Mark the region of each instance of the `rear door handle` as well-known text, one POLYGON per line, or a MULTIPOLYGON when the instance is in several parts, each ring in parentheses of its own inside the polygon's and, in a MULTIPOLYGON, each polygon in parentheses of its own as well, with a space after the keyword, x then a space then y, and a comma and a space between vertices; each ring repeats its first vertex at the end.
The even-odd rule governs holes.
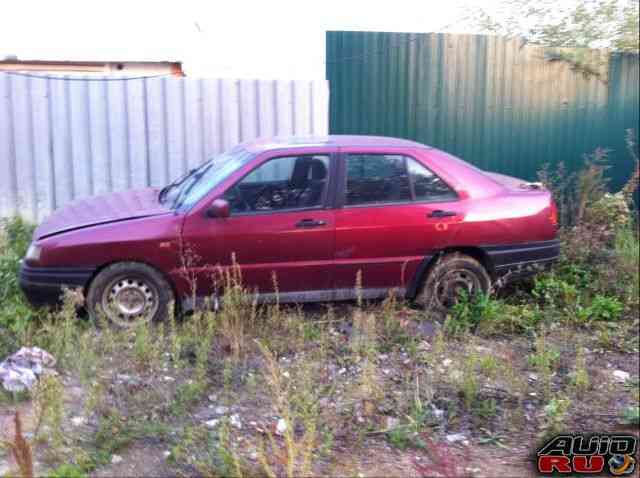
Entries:
POLYGON ((322 220, 307 219, 303 219, 297 223, 296 226, 298 228, 309 228, 325 226, 326 222, 322 220))
POLYGON ((457 215, 457 212, 453 211, 449 211, 441 210, 438 209, 433 211, 426 216, 432 218, 437 218, 452 217, 457 215))

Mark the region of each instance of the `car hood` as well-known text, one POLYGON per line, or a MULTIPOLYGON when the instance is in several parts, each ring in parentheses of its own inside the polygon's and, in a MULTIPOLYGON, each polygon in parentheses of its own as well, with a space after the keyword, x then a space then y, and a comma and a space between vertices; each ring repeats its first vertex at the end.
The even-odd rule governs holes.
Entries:
POLYGON ((96 225, 169 213, 170 209, 158 202, 158 190, 154 188, 139 189, 102 195, 74 201, 59 209, 41 223, 34 232, 34 239, 39 239, 59 233, 96 225))

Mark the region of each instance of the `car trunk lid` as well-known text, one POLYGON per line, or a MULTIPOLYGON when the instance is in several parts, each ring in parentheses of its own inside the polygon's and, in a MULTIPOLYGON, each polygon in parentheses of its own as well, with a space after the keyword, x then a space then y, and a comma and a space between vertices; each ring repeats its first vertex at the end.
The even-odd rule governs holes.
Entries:
POLYGON ((546 189, 541 182, 529 182, 525 180, 497 173, 489 172, 484 172, 485 175, 504 187, 512 191, 538 191, 546 189))

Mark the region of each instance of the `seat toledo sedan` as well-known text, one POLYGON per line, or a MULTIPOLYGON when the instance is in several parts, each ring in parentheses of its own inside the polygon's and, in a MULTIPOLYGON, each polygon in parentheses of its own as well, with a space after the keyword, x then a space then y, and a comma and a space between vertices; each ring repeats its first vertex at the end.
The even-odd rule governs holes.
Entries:
POLYGON ((244 286, 262 301, 303 302, 354 299, 357 280, 362 298, 381 298, 392 292, 436 311, 446 310, 463 291, 470 294, 489 291, 494 281, 549 264, 558 257, 557 212, 550 193, 539 185, 481 170, 436 148, 401 139, 360 136, 329 136, 318 138, 278 138, 243 144, 205 163, 161 190, 152 188, 115 193, 74 202, 54 213, 35 230, 33 240, 20 270, 20 283, 28 299, 37 306, 57 302, 64 287, 81 288, 91 315, 104 316, 117 325, 126 326, 141 320, 163 320, 173 300, 184 310, 194 306, 194 299, 214 299, 223 293, 215 273, 239 266, 244 286))

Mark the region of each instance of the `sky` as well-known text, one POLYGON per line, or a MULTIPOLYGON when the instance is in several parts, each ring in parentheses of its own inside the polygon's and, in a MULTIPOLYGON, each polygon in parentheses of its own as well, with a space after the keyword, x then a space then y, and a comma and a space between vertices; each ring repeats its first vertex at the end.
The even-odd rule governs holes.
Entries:
MULTIPOLYGON (((23 59, 68 60, 163 60, 182 61, 188 76, 217 77, 312 79, 324 78, 325 30, 402 31, 408 32, 459 31, 456 27, 469 0, 328 0, 210 1, 82 0, 35 1, 31 0, 4 0, 0 9, 0 58, 11 55, 23 59)), ((475 0, 485 5, 496 4, 499 0, 475 0)))

